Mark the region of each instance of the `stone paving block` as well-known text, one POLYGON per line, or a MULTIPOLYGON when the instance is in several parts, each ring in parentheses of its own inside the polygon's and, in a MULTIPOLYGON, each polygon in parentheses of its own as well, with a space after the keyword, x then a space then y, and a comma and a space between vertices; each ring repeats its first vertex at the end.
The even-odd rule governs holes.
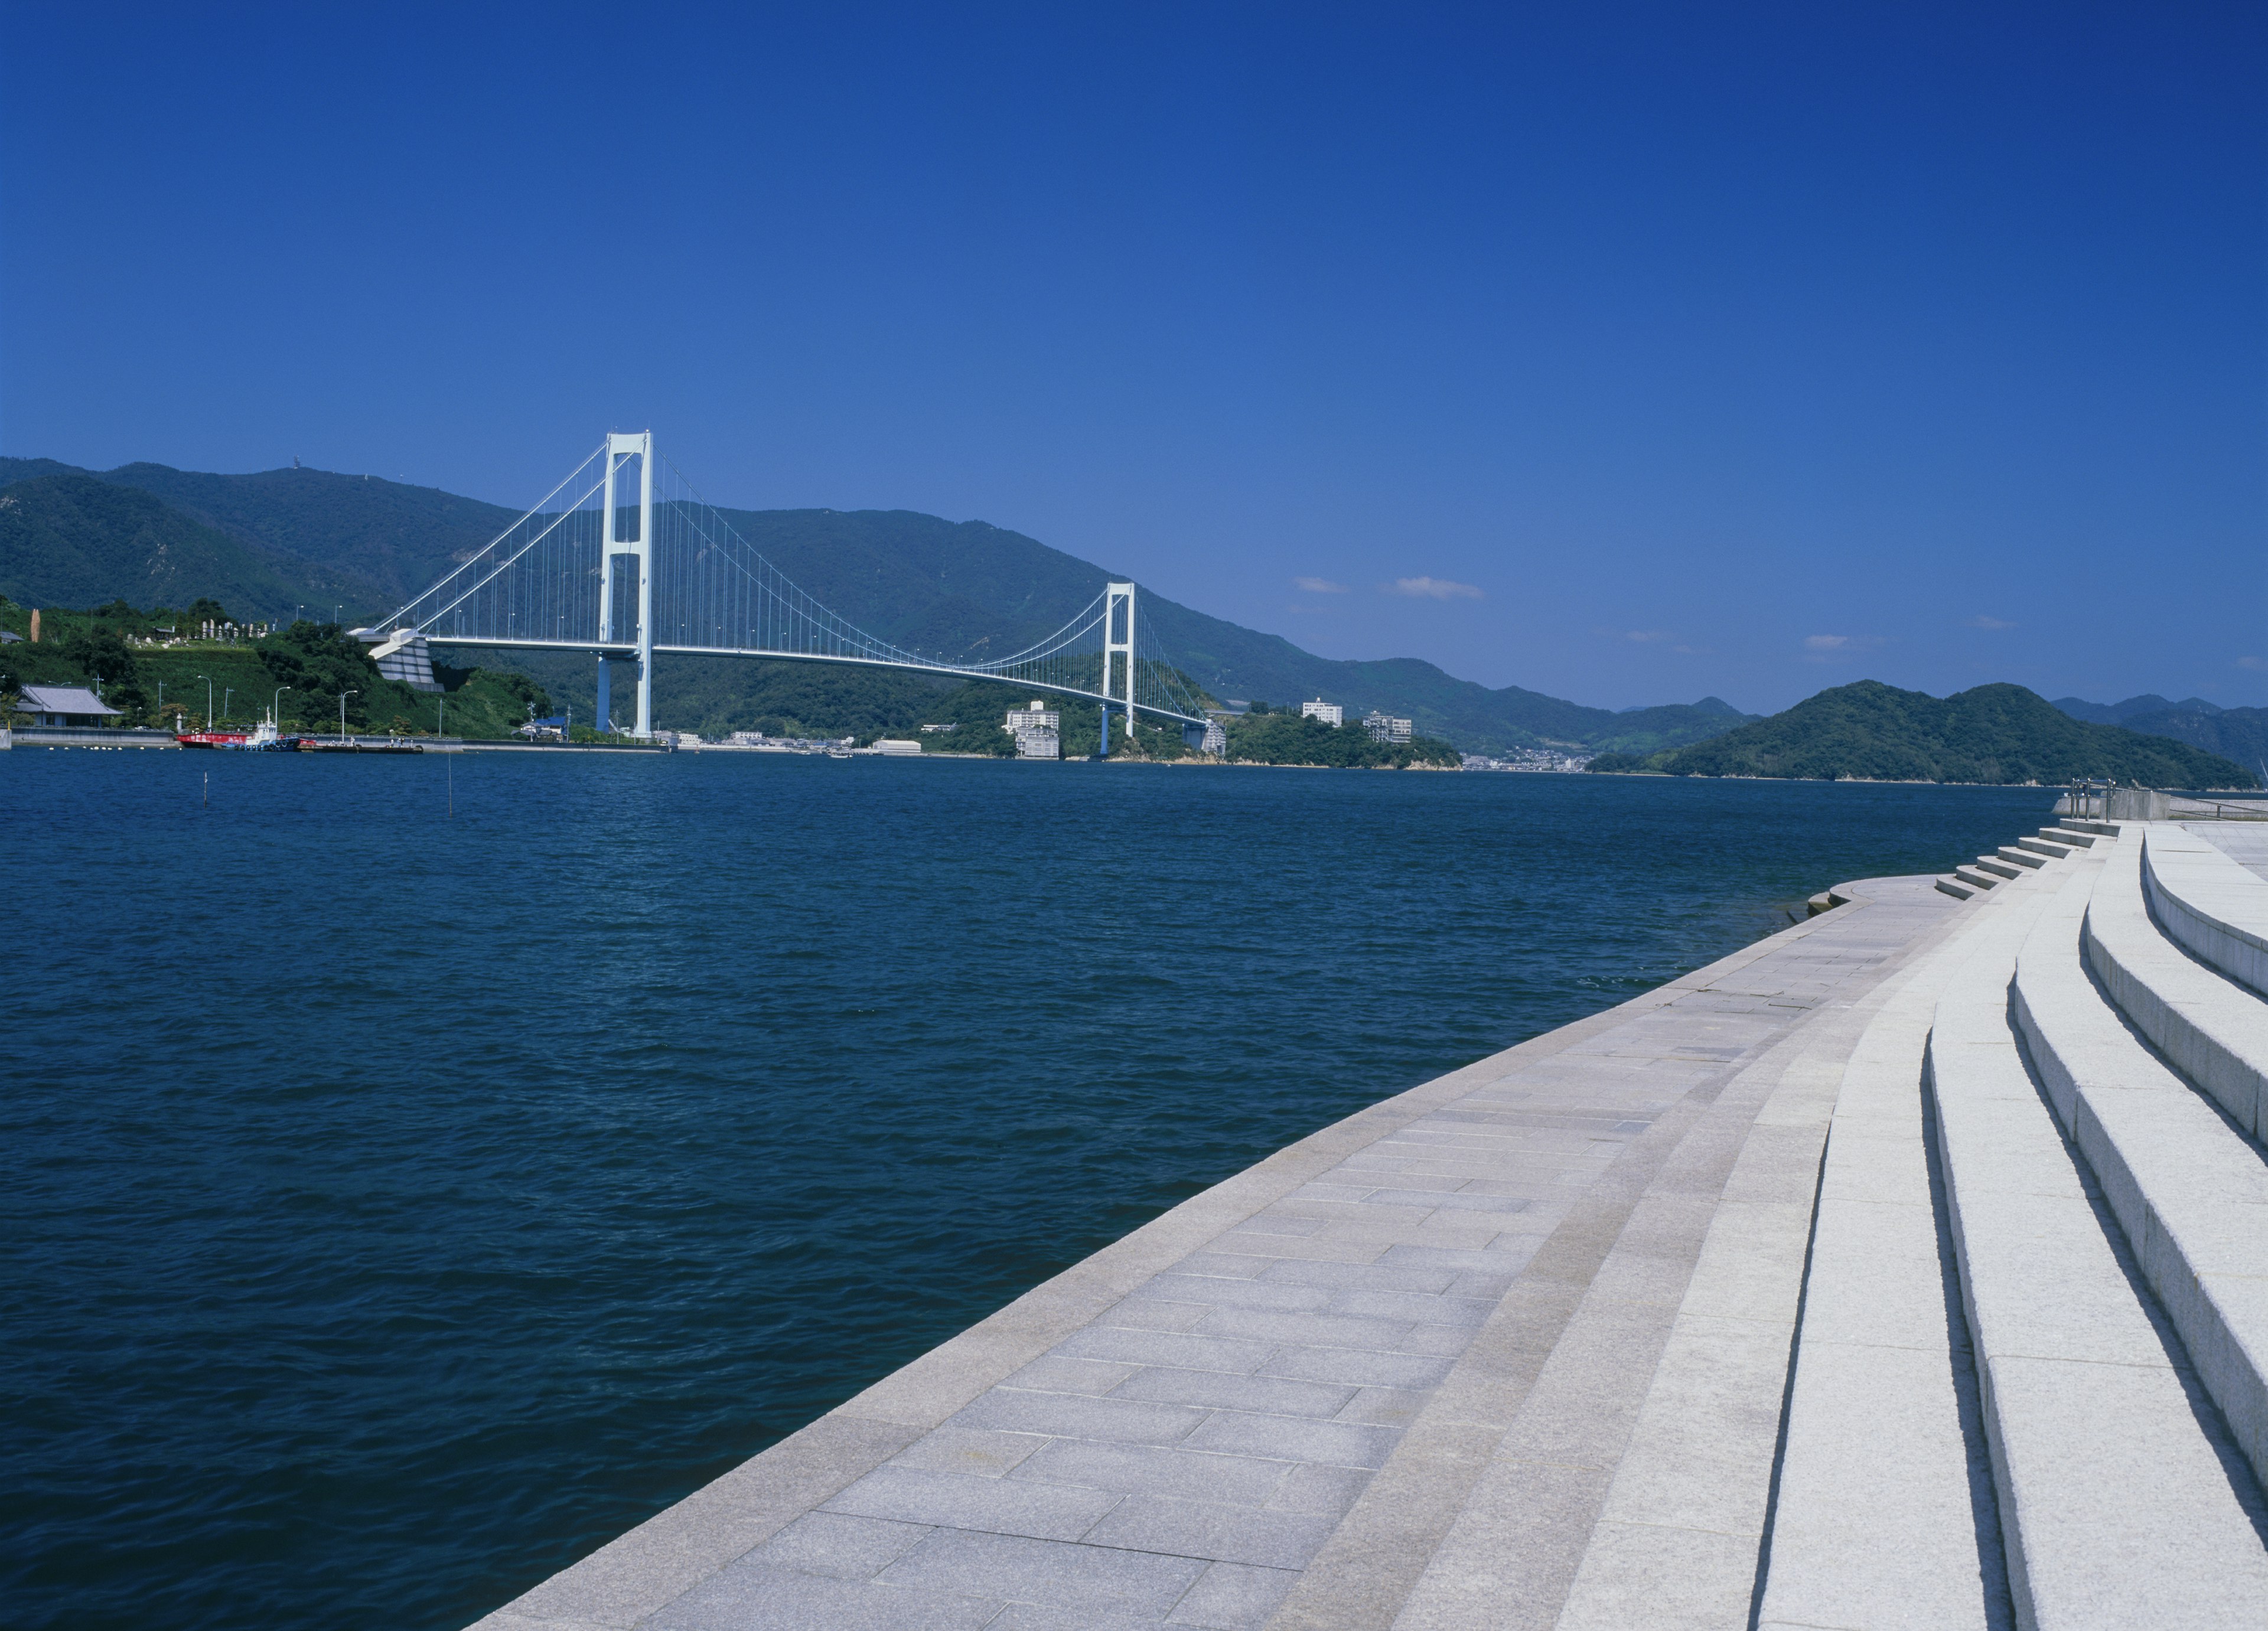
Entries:
POLYGON ((1222 1307, 1321 1311, 1330 1298, 1326 1291, 1275 1276, 1256 1279, 1212 1279, 1175 1273, 1157 1275, 1136 1294, 1138 1297, 1222 1307))
POLYGON ((1205 1251, 1193 1253, 1176 1266, 1176 1273, 1212 1277, 1249 1279, 1260 1276, 1271 1267, 1274 1260, 1259 1256, 1219 1251, 1205 1251))
POLYGON ((1068 1541, 1083 1536, 1123 1498, 1110 1492, 996 1476, 987 1477, 887 1466, 851 1485, 828 1502, 823 1510, 839 1514, 1068 1541))
POLYGON ((1242 1234, 1233 1237, 1237 1252, 1269 1255, 1278 1260, 1313 1260, 1368 1263, 1375 1260, 1392 1240, 1371 1230, 1359 1228, 1335 1232, 1327 1220, 1299 1220, 1314 1225, 1306 1236, 1242 1234))
POLYGON ((1336 1289, 1377 1289, 1423 1293, 1447 1292, 1459 1274, 1457 1270, 1387 1260, 1371 1266, 1284 1260, 1269 1266, 1264 1277, 1273 1282, 1336 1289))
POLYGON ((1332 1517, 1140 1495, 1126 1496, 1086 1537, 1093 1544, 1286 1569, 1301 1569, 1336 1524, 1332 1517))
POLYGON ((1499 1236, 1489 1249, 1468 1250, 1416 1245, 1397 1245, 1388 1249, 1379 1260, 1381 1266, 1391 1268, 1403 1265, 1491 1274, 1516 1274, 1533 1255, 1537 1242, 1532 1238, 1499 1236))
MULTIPOLYGON (((1284 1461, 1193 1451, 1057 1439, 1020 1465, 1012 1476, 1129 1494, 1145 1494, 1258 1507, 1272 1503, 1285 1490, 1288 1470, 1284 1461)), ((1293 1510, 1307 1510, 1294 1500, 1293 1510)))
POLYGON ((1431 1394, 1427 1391, 1377 1387, 1362 1389, 1346 1402, 1335 1416, 1336 1420, 1402 1429, 1412 1422, 1431 1394))
POLYGON ((1310 1463, 1293 1465, 1266 1503, 1269 1509, 1341 1517, 1354 1504, 1373 1475, 1371 1470, 1310 1463))
POLYGON ((1329 1419, 1336 1416, 1352 1400, 1358 1390, 1351 1386, 1266 1377, 1152 1367, 1142 1370, 1115 1393, 1114 1397, 1329 1419))
POLYGON ((1382 1463, 1397 1435, 1391 1429, 1223 1411, 1211 1415, 1187 1441, 1190 1449, 1375 1469, 1382 1463))
POLYGON ((1451 1357, 1462 1354, 1472 1341, 1476 1327, 1469 1326, 1427 1325, 1413 1325, 1396 1345, 1399 1352, 1451 1357))
POLYGON ((841 1580, 789 1570, 737 1565, 718 1570, 642 1624, 654 1631, 976 1631, 994 1620, 1003 1605, 1001 1599, 970 1590, 909 1587, 841 1580))
POLYGON ((885 1569, 879 1582, 939 1593, 980 1594, 1049 1607, 1082 1609, 1163 1619, 1206 1569, 1204 1561, 1086 1545, 940 1529, 885 1569))
POLYGON ((1289 1346, 1278 1349, 1260 1368, 1259 1374, 1313 1380, 1410 1388, 1425 1388, 1438 1385, 1449 1371, 1454 1355, 1430 1355, 1317 1347, 1289 1346))
POLYGON ((1180 1442, 1206 1417, 1203 1409, 1108 1399, 997 1389, 968 1405, 948 1424, 985 1429, 1087 1438, 1107 1442, 1169 1444, 1180 1442))
POLYGON ((1212 1311, 1202 1326, 1203 1336, 1396 1351, 1411 1324, 1407 1319, 1374 1319, 1346 1315, 1236 1309, 1212 1311))
POLYGON ((1397 1322, 1477 1326, 1493 1311, 1496 1301, 1425 1293, 1367 1289, 1348 1289, 1334 1295, 1330 1305, 1331 1312, 1397 1322))
POLYGON ((986 1627, 985 1631, 1158 1631, 1161 1622, 1153 1618, 1108 1613, 1089 1608, 1074 1611, 1012 1602, 986 1627))
MULTIPOLYGON (((1295 1217, 1271 1206, 1220 1237, 1220 1249, 1250 1236, 1311 1236, 1319 1225, 1315 1220, 1295 1217)), ((1240 1252, 1247 1248, 1240 1243, 1233 1247, 1240 1252)))
POLYGON ((1058 1350, 1064 1356, 1247 1374, 1257 1369, 1273 1350, 1274 1341, 1241 1340, 1229 1333, 1187 1334, 1091 1327, 1067 1339, 1058 1350))
POLYGON ((1169 1625, 1209 1628, 1212 1631, 1238 1631, 1263 1626, 1296 1577, 1296 1572, 1218 1561, 1204 1573, 1168 1617, 1169 1625))
POLYGON ((891 1466, 981 1476, 1001 1476, 1049 1441, 1042 1436, 947 1428, 935 1429, 885 1464, 891 1466))
POLYGON ((929 1532, 931 1525, 835 1514, 822 1510, 806 1514, 770 1539, 749 1559, 768 1568, 850 1580, 867 1580, 929 1532))
POLYGON ((1139 1369, 1138 1363, 1108 1362, 1049 1354, 1035 1360, 1005 1378, 1001 1385, 1012 1388, 1099 1396, 1111 1392, 1139 1369))
POLYGON ((1200 1302, 1178 1302, 1145 1296, 1138 1291, 1112 1306, 1094 1321, 1097 1327, 1143 1331, 1186 1332, 1202 1322, 1211 1310, 1211 1304, 1200 1302))

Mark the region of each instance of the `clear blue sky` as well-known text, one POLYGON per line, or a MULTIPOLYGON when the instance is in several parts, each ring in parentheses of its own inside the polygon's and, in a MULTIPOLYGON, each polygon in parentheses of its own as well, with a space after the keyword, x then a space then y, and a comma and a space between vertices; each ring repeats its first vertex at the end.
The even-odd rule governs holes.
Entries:
POLYGON ((710 498, 744 506, 907 507, 1009 526, 1332 657, 1421 655, 1463 676, 1617 706, 1717 694, 1758 710, 1862 675, 1940 693, 1996 678, 2106 701, 2143 690, 2268 704, 2268 10, 2256 4, 924 8, 81 7, 12 0, 0 133, 0 451, 105 467, 136 459, 233 472, 304 461, 528 503, 611 429, 647 429, 710 498))

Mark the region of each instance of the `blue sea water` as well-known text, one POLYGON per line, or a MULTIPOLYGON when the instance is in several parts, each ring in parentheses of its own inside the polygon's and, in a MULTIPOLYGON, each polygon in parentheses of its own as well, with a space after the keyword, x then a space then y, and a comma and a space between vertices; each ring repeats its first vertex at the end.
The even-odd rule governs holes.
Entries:
POLYGON ((726 756, 342 758, 22 751, 0 756, 12 951, 0 1096, 0 1619, 15 1627, 456 1627, 507 1599, 1073 1261, 1292 1139, 1443 1070, 1619 1001, 1785 925, 1813 891, 1855 876, 1943 870, 2044 819, 2051 790, 726 756))

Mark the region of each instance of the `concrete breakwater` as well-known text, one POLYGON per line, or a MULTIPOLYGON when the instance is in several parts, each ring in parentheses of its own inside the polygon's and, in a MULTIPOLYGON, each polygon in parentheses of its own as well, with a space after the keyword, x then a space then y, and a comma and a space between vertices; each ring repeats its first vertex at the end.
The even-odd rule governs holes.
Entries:
POLYGON ((1999 850, 1998 870, 1842 885, 1821 915, 1684 978, 1390 1098, 1285 1149, 1068 1270, 480 1622, 485 1631, 605 1627, 1276 1627, 2217 1625, 2256 1621, 2268 1598, 2258 1472, 2268 1457, 2268 1172, 2257 1139, 2268 1116, 2268 829, 2223 823, 2073 822, 1999 850))

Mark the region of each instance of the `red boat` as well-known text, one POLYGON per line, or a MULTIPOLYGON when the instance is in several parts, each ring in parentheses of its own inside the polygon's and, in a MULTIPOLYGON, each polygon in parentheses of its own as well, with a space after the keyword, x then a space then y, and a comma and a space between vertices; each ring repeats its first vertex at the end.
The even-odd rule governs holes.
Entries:
POLYGON ((184 748, 206 748, 243 751, 300 752, 302 738, 280 736, 273 722, 262 720, 251 733, 211 731, 177 733, 176 741, 184 748))

